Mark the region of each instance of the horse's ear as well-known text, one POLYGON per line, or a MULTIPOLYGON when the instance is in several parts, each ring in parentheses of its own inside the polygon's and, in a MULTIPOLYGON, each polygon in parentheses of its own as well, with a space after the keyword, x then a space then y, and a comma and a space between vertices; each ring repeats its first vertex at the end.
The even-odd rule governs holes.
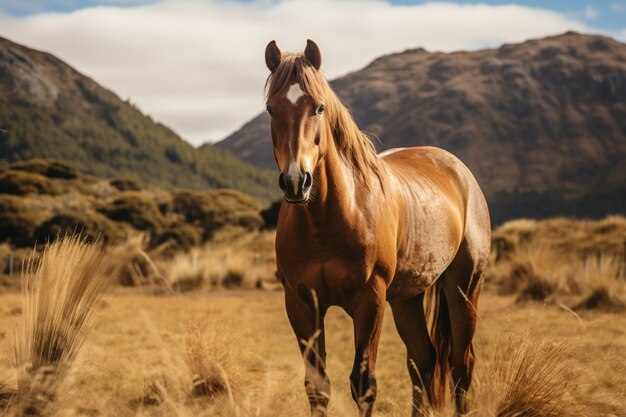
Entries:
POLYGON ((275 40, 271 40, 266 47, 265 52, 265 58, 266 64, 269 70, 273 73, 277 68, 280 63, 281 57, 281 52, 276 44, 275 40))
POLYGON ((308 39, 304 54, 306 58, 313 67, 317 70, 319 70, 321 65, 321 53, 319 48, 317 44, 312 40, 308 39))

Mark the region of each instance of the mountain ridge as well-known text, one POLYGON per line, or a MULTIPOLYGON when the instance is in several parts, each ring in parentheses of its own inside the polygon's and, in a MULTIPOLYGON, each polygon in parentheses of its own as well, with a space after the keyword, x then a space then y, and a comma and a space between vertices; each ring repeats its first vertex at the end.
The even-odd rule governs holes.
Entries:
MULTIPOLYGON (((568 32, 564 34, 479 51, 431 52, 418 48, 379 57, 362 69, 332 81, 333 88, 347 105, 361 129, 381 139, 376 144, 379 151, 395 147, 426 145, 441 147, 452 152, 467 164, 478 179, 490 202, 496 225, 514 215, 537 217, 565 214, 597 217, 626 210, 626 169, 622 162, 626 157, 626 45, 608 37, 568 32), (604 201, 604 207, 593 207, 592 200, 604 201)), ((274 163, 269 142, 269 123, 266 115, 259 115, 216 146, 231 151, 242 159, 258 166, 271 167, 274 163)))

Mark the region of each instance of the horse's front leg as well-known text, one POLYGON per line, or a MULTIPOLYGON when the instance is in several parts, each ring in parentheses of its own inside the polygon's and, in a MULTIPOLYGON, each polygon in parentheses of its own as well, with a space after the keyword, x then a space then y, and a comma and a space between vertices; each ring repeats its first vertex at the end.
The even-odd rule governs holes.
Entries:
POLYGON ((370 279, 364 288, 357 292, 352 303, 346 310, 353 317, 355 334, 355 359, 350 378, 352 395, 359 408, 359 417, 368 417, 372 415, 372 411, 377 395, 377 387, 375 373, 375 366, 378 346, 382 325, 386 299, 386 286, 383 279, 375 276, 370 279))
POLYGON ((326 308, 318 304, 313 292, 311 298, 305 301, 299 297, 285 285, 285 304, 289 320, 298 342, 304 360, 305 370, 305 387, 311 409, 311 416, 316 417, 326 417, 331 390, 330 381, 326 373, 326 359, 324 325, 324 317, 326 308))

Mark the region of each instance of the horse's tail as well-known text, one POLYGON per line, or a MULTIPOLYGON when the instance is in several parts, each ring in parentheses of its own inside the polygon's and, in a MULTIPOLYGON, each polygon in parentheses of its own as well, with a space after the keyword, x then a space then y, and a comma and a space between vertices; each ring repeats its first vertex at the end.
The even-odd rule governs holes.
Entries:
POLYGON ((432 406, 437 408, 443 405, 446 400, 446 395, 449 385, 449 376, 450 366, 449 361, 452 351, 451 328, 451 324, 447 301, 443 289, 443 280, 440 278, 427 292, 426 315, 429 319, 429 330, 432 342, 436 350, 436 358, 435 367, 429 388, 427 387, 429 400, 432 406))

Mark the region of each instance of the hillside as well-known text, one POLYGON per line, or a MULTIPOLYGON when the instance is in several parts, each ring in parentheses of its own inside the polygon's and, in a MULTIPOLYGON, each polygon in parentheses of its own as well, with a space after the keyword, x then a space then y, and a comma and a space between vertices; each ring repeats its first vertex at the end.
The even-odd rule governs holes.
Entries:
MULTIPOLYGON (((494 223, 521 216, 579 215, 596 217, 626 211, 626 98, 626 45, 605 37, 569 33, 563 35, 474 52, 433 53, 418 49, 381 57, 363 69, 333 81, 334 88, 351 109, 361 129, 381 138, 376 143, 379 150, 402 146, 435 145, 449 150, 461 158, 474 172, 489 199, 494 223)), ((261 167, 273 167, 274 161, 267 140, 269 136, 268 122, 265 115, 259 115, 216 146, 230 151, 242 159, 261 167)))
POLYGON ((273 173, 249 166, 226 152, 209 145, 197 150, 184 141, 172 130, 143 114, 130 102, 122 100, 113 93, 50 54, 39 52, 0 38, 0 165, 36 158, 50 158, 70 162, 86 173, 109 178, 124 176, 140 180, 148 184, 171 188, 233 188, 264 199, 276 197, 275 177, 273 173))

